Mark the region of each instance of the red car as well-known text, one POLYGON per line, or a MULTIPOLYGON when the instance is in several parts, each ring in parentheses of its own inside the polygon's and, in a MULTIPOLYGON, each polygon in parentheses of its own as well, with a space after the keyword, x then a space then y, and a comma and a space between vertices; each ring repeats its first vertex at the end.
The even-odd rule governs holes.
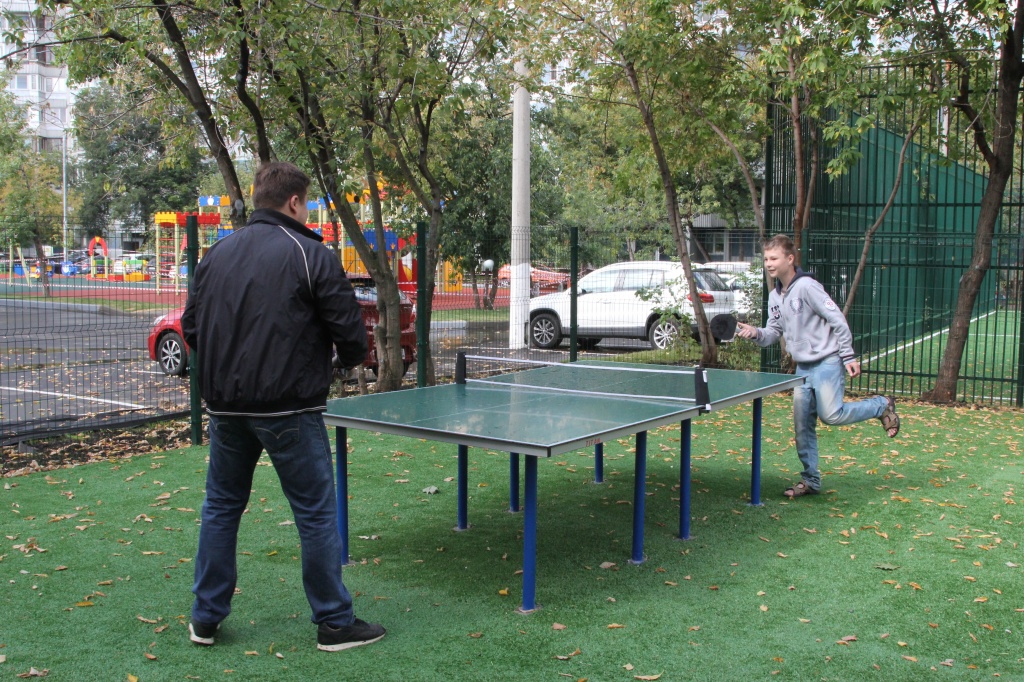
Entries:
MULTIPOLYGON (((183 376, 187 370, 188 349, 184 342, 180 319, 184 308, 178 308, 154 320, 148 339, 149 357, 157 362, 165 375, 183 376)), ((351 281, 361 308, 363 321, 366 326, 369 348, 364 366, 376 373, 378 365, 373 330, 379 318, 376 287, 372 279, 364 277, 350 277, 351 281)), ((404 293, 400 292, 401 300, 400 320, 402 325, 401 342, 403 353, 403 375, 415 361, 416 336, 414 307, 404 293)))

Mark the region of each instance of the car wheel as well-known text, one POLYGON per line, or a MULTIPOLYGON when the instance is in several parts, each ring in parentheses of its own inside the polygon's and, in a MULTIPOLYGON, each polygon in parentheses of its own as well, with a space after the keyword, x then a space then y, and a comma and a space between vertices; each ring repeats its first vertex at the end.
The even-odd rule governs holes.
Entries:
POLYGON ((673 344, 678 335, 679 330, 677 321, 667 318, 663 318, 654 321, 649 330, 648 339, 653 349, 664 350, 673 344))
POLYGON ((561 342, 562 338, 561 326, 557 316, 550 313, 540 313, 531 320, 530 327, 530 337, 532 342, 535 347, 546 349, 556 348, 561 342))
POLYGON ((584 350, 591 350, 595 349, 602 339, 600 338, 578 338, 577 341, 578 348, 584 350))
POLYGON ((157 348, 157 359, 163 373, 169 376, 183 376, 187 368, 187 356, 184 343, 180 335, 175 332, 169 332, 160 338, 157 348))

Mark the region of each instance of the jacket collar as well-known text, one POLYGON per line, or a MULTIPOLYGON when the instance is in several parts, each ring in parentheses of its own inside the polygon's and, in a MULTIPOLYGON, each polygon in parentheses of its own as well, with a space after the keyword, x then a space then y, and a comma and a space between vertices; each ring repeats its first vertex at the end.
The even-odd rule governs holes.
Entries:
MULTIPOLYGON (((810 273, 805 272, 797 265, 794 276, 790 282, 790 289, 793 283, 800 278, 805 277, 812 277, 814 276, 810 273)), ((781 281, 777 279, 775 283, 775 289, 777 293, 781 295, 783 289, 781 281)))
POLYGON ((272 209, 257 209, 250 216, 247 226, 259 223, 263 224, 278 225, 288 228, 297 232, 303 236, 315 240, 319 242, 323 242, 323 237, 296 220, 287 215, 272 209))

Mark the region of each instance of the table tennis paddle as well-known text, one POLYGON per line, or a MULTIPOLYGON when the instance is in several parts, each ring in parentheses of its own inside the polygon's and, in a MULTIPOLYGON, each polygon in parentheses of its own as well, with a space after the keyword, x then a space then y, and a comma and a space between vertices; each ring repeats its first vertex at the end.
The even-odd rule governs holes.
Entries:
POLYGON ((710 327, 713 337, 723 342, 732 341, 735 336, 738 320, 733 314, 720 314, 713 317, 710 321, 710 327))

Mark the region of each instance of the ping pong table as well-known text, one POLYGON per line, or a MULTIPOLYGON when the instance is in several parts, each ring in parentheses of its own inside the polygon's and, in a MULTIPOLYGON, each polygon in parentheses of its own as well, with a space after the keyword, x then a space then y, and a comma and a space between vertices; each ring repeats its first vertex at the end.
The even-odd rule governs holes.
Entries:
MULTIPOLYGON (((668 424, 681 423, 679 538, 690 538, 690 487, 692 420, 703 413, 753 401, 751 505, 760 506, 762 398, 803 384, 803 378, 792 375, 581 360, 572 364, 524 361, 535 367, 479 380, 466 380, 466 355, 459 353, 455 383, 329 401, 324 416, 326 424, 336 427, 338 524, 342 540, 343 564, 349 561, 347 453, 347 428, 353 428, 457 445, 457 530, 468 530, 468 447, 510 452, 510 511, 519 511, 519 456, 525 455, 523 505, 524 516, 522 613, 536 610, 537 459, 594 446, 595 483, 603 483, 603 442, 635 434, 632 563, 643 563, 647 431, 668 424)), ((469 356, 472 360, 496 360, 469 356)))

